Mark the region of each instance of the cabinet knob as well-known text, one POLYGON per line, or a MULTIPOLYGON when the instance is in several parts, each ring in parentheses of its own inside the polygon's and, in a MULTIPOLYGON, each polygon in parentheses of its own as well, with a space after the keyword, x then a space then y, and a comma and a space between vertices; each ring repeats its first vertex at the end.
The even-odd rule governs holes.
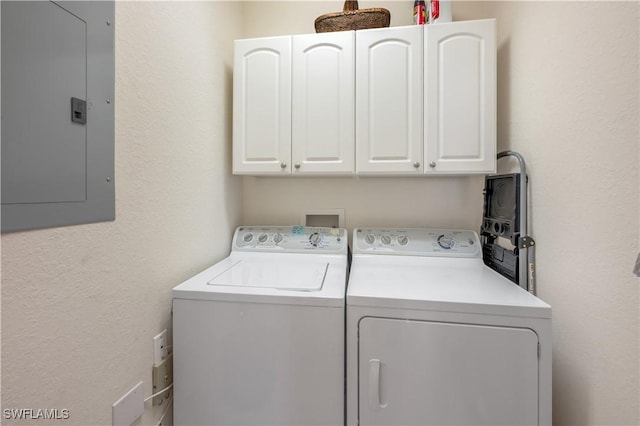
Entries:
POLYGON ((287 166, 286 162, 282 162, 280 165, 281 169, 285 169, 287 166))
POLYGON ((419 168, 420 166, 420 162, 414 162, 413 165, 414 168, 419 168))
POLYGON ((300 169, 300 163, 296 163, 294 167, 297 169, 300 169))
POLYGON ((436 162, 433 162, 433 161, 429 163, 429 167, 434 168, 436 167, 436 162))

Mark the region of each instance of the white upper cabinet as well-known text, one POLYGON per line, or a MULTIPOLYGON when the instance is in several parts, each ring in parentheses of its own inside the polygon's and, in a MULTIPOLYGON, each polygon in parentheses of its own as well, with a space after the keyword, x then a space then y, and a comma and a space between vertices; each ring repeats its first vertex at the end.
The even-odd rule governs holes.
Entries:
POLYGON ((233 173, 238 174, 290 174, 291 142, 291 36, 259 39, 241 40, 235 42, 234 74, 233 85, 234 96, 233 115, 233 173))
POLYGON ((243 40, 236 41, 234 62, 233 173, 256 175, 395 175, 478 174, 494 173, 496 168, 496 47, 495 19, 436 24, 243 40))
POLYGON ((356 168, 357 174, 421 174, 423 155, 423 113, 422 106, 423 102, 422 89, 423 37, 422 26, 405 27, 358 31, 356 37, 356 168))
POLYGON ((425 94, 424 98, 425 112, 425 155, 424 160, 426 173, 460 174, 475 173, 494 173, 496 168, 496 59, 495 20, 486 20, 458 22, 425 26, 425 94))
POLYGON ((293 174, 354 174, 354 144, 354 31, 340 32, 293 36, 292 77, 292 154, 293 174))

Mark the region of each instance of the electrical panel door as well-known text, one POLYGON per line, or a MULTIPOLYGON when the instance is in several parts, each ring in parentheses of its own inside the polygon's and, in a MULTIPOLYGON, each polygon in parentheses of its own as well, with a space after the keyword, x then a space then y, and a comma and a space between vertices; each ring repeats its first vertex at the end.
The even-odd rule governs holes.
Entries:
POLYGON ((114 218, 113 160, 113 89, 114 85, 113 34, 113 2, 94 2, 2 1, 2 165, 2 232, 110 220, 114 218))

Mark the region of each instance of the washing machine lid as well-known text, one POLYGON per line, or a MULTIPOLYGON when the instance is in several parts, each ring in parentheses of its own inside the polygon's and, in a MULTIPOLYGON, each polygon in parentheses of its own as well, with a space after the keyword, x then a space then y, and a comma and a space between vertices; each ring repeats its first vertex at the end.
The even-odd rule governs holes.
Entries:
POLYGON ((288 262, 275 262, 259 258, 239 260, 226 270, 222 271, 207 283, 208 285, 221 286, 266 288, 284 290, 311 291, 318 291, 322 288, 329 264, 325 261, 313 262, 309 261, 292 263, 288 262))
POLYGON ((173 297, 182 299, 279 304, 344 307, 347 275, 347 255, 325 255, 294 253, 270 253, 232 252, 229 256, 179 285, 173 289, 173 297))
POLYGON ((541 300, 484 265, 481 259, 438 258, 402 256, 358 255, 353 258, 347 294, 347 305, 407 309, 431 310, 475 314, 504 315, 543 318, 551 318, 551 307, 541 300))

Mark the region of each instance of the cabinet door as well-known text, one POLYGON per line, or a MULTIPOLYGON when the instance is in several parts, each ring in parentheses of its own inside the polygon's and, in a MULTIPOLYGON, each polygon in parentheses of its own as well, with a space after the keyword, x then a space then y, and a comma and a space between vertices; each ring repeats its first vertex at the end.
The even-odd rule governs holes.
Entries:
POLYGON ((423 76, 422 59, 422 26, 411 27, 364 30, 356 32, 356 172, 360 174, 422 174, 423 134, 422 86, 423 76))
POLYGON ((354 31, 293 36, 292 70, 292 159, 294 174, 352 174, 354 170, 354 141, 355 137, 354 124, 354 77, 354 31))
POLYGON ((240 40, 235 41, 234 73, 233 140, 233 174, 289 174, 291 154, 291 36, 258 39, 240 40))
POLYGON ((361 320, 359 327, 359 424, 363 426, 378 425, 538 425, 538 337, 531 329, 420 321, 398 320, 368 317, 361 320))
POLYGON ((496 62, 495 19, 426 26, 425 31, 425 161, 426 173, 495 173, 496 161, 496 62))

